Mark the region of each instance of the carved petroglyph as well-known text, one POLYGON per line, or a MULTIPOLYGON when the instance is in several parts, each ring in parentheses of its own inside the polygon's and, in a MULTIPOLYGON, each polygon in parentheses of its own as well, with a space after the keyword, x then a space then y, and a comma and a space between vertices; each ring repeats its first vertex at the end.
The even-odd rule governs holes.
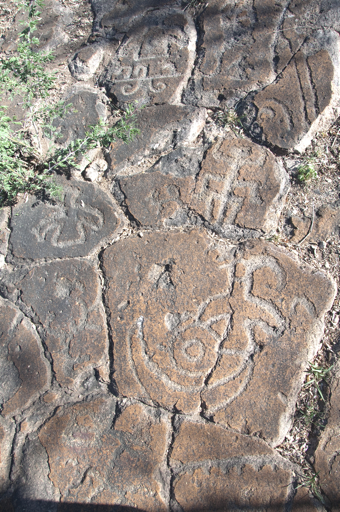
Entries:
POLYGON ((119 223, 115 208, 110 199, 104 192, 96 190, 93 185, 73 180, 69 182, 61 178, 59 183, 63 186, 64 198, 62 203, 51 204, 39 202, 33 198, 23 205, 18 207, 16 212, 17 216, 13 217, 11 240, 14 255, 23 258, 43 257, 54 258, 65 256, 82 256, 88 254, 107 236, 115 233, 119 223))
POLYGON ((145 16, 142 24, 132 25, 123 40, 107 70, 101 78, 101 82, 121 105, 136 100, 144 104, 163 103, 178 103, 183 88, 189 78, 194 57, 196 34, 194 26, 185 13, 172 10, 156 12, 145 16))
MULTIPOLYGON (((231 227, 268 231, 276 227, 279 212, 282 206, 288 187, 288 178, 282 166, 276 163, 274 156, 268 151, 248 141, 230 138, 223 141, 208 150, 201 164, 201 169, 196 170, 197 176, 167 173, 167 162, 157 167, 161 172, 157 170, 139 175, 118 179, 120 190, 124 195, 124 204, 136 220, 142 225, 161 226, 174 226, 198 221, 193 217, 193 211, 198 213, 211 224, 224 232, 231 227)), ((171 165, 171 158, 167 159, 171 165)))
MULTIPOLYGON (((279 377, 274 367, 272 387, 267 386, 274 402, 271 422, 271 434, 280 428, 280 416, 287 413, 288 402, 276 401, 280 393, 289 397, 294 392, 289 381, 282 378, 289 369, 302 378, 303 372, 299 359, 316 348, 309 340, 310 329, 318 325, 320 314, 311 289, 311 275, 301 270, 284 254, 263 243, 255 244, 253 250, 236 254, 234 249, 220 243, 213 244, 210 239, 196 230, 187 234, 154 234, 120 243, 104 252, 104 266, 109 288, 108 296, 115 350, 115 379, 120 392, 128 396, 137 396, 171 410, 175 408, 186 413, 203 410, 206 415, 224 423, 231 422, 233 428, 242 429, 228 412, 233 406, 251 430, 255 419, 265 431, 262 419, 252 410, 249 395, 254 393, 254 381, 271 353, 272 360, 281 367, 279 377), (246 394, 248 405, 240 407, 239 402, 246 394)), ((326 280, 326 287, 321 293, 332 293, 332 283, 326 280)), ((267 398, 256 398, 265 410, 267 398)))

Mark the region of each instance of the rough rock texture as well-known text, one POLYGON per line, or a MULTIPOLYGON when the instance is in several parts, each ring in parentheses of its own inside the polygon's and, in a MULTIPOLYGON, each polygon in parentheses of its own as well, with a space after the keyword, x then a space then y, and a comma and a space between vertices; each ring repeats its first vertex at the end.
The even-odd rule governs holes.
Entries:
POLYGON ((340 477, 340 389, 340 366, 338 362, 335 368, 333 381, 331 387, 331 395, 326 428, 322 435, 316 452, 315 461, 315 467, 319 474, 321 488, 327 497, 329 501, 328 505, 332 507, 332 512, 336 512, 340 511, 340 491, 339 487, 340 477))
POLYGON ((250 243, 237 251, 226 244, 214 244, 206 234, 193 231, 189 233, 153 234, 120 242, 103 253, 103 266, 107 289, 107 306, 110 310, 116 372, 114 378, 120 393, 185 413, 198 413, 244 433, 259 433, 273 444, 280 442, 288 430, 297 390, 303 379, 304 361, 311 359, 316 352, 318 335, 321 331, 320 319, 331 303, 334 292, 334 284, 322 275, 303 270, 286 254, 264 243, 250 243))
POLYGON ((117 199, 127 208, 129 213, 140 225, 153 227, 174 226, 191 223, 197 224, 198 219, 192 217, 195 212, 217 229, 225 233, 230 233, 231 229, 241 229, 270 231, 276 228, 278 212, 282 207, 288 186, 288 178, 283 168, 276 163, 272 153, 245 140, 229 138, 209 149, 200 165, 195 165, 194 157, 197 153, 197 149, 189 149, 190 154, 177 151, 171 153, 152 168, 151 172, 117 179, 118 189, 114 190, 117 199), (181 163, 182 157, 187 166, 181 163))
MULTIPOLYGON (((290 180, 278 155, 293 148, 302 151, 314 133, 331 121, 339 95, 339 54, 340 6, 338 0, 263 0, 188 2, 176 0, 48 0, 37 28, 41 48, 55 49, 58 79, 52 102, 62 98, 72 106, 63 118, 54 121, 64 147, 100 120, 114 124, 113 108, 136 107, 135 123, 140 132, 132 142, 115 139, 108 148, 93 147, 66 176, 53 177, 64 188, 61 201, 23 195, 0 213, 0 512, 197 512, 202 511, 325 512, 324 506, 299 485, 301 468, 280 455, 278 445, 288 433, 307 366, 321 345, 325 312, 330 308, 336 291, 332 278, 303 264, 287 250, 265 240, 274 240, 290 180), (241 134, 240 120, 248 131, 241 134)), ((319 441, 315 462, 329 512, 339 511, 339 370, 338 365, 332 386, 327 426, 319 441)), ((317 208, 309 240, 323 244, 339 230, 339 210, 335 195, 331 203, 317 208)), ((8 54, 16 48, 23 17, 19 10, 9 22, 10 29, 0 41, 0 49, 8 54)), ((298 243, 310 229, 310 219, 299 219, 291 209, 289 232, 298 243)), ((9 109, 23 115, 18 96, 9 109)))
POLYGON ((94 251, 105 238, 115 236, 121 223, 115 206, 110 197, 102 191, 90 184, 74 180, 59 179, 58 183, 63 186, 63 201, 54 203, 41 201, 35 197, 30 197, 28 201, 15 208, 15 212, 12 218, 10 242, 13 256, 17 258, 33 259, 84 256, 94 251))
POLYGON ((110 147, 108 176, 135 174, 151 167, 163 153, 168 153, 173 149, 181 148, 183 146, 187 146, 193 143, 204 127, 206 114, 205 109, 201 109, 179 106, 164 105, 156 107, 148 107, 139 112, 136 117, 136 123, 140 131, 139 135, 128 145, 121 140, 114 141, 110 147))

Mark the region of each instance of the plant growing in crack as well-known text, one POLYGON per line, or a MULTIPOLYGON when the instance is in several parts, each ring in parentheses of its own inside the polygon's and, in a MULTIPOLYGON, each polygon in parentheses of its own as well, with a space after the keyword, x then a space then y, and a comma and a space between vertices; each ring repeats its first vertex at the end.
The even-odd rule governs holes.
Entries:
POLYGON ((44 52, 38 49, 39 39, 34 36, 40 17, 43 0, 26 0, 22 6, 27 12, 28 19, 20 36, 20 40, 15 50, 9 54, 0 54, 0 86, 2 90, 0 97, 10 103, 15 99, 20 98, 20 107, 23 112, 23 119, 19 121, 7 114, 7 106, 0 107, 0 206, 13 202, 20 193, 35 193, 44 189, 53 197, 61 197, 61 189, 52 178, 54 173, 76 165, 80 155, 97 146, 108 147, 113 140, 119 138, 128 143, 139 133, 135 123, 135 113, 132 107, 121 113, 121 117, 115 125, 107 126, 102 121, 88 128, 83 138, 72 141, 66 148, 58 148, 50 141, 47 153, 41 149, 40 135, 51 140, 58 138, 58 130, 54 125, 54 120, 61 117, 70 110, 71 105, 61 101, 54 105, 49 103, 50 93, 55 86, 56 74, 46 71, 46 65, 53 60, 52 52, 44 52))

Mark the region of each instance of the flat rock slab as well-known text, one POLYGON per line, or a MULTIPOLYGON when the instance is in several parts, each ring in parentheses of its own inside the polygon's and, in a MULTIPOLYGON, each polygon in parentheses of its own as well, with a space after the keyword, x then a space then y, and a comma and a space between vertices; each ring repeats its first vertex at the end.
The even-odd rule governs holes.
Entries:
POLYGON ((85 256, 91 253, 103 242, 109 237, 114 237, 122 223, 118 216, 117 209, 109 196, 100 189, 91 184, 79 181, 60 178, 57 183, 63 187, 63 201, 54 203, 44 202, 33 196, 29 197, 28 201, 14 208, 14 215, 12 216, 10 242, 12 255, 17 258, 30 259, 51 259, 69 257, 85 256))
POLYGON ((303 380, 306 362, 315 355, 322 332, 322 317, 334 298, 335 288, 333 282, 322 274, 301 267, 283 251, 263 242, 252 242, 237 249, 225 243, 215 242, 204 233, 194 230, 189 233, 146 234, 141 238, 132 238, 117 243, 103 252, 103 268, 107 287, 106 300, 111 313, 111 327, 114 346, 115 382, 120 393, 172 411, 201 414, 242 433, 258 433, 274 445, 280 442, 289 428, 297 392, 303 380))
POLYGON ((16 283, 16 287, 20 292, 21 304, 26 307, 35 322, 41 326, 41 334, 52 359, 55 378, 60 385, 72 388, 88 378, 96 370, 104 381, 108 381, 109 369, 108 342, 105 318, 101 298, 100 280, 93 265, 84 260, 60 261, 34 268, 20 281, 16 283))
POLYGON ((328 500, 327 505, 331 508, 332 512, 340 512, 340 379, 340 366, 337 362, 334 372, 334 376, 331 387, 331 391, 330 402, 327 417, 327 425, 322 435, 317 449, 315 455, 315 467, 318 474, 321 488, 328 500))
POLYGON ((246 140, 229 138, 209 149, 200 165, 196 164, 194 157, 199 151, 192 149, 190 155, 177 151, 171 153, 152 168, 150 172, 123 178, 117 178, 118 189, 114 190, 115 196, 139 225, 152 227, 177 226, 193 222, 197 224, 198 218, 192 220, 192 212, 196 213, 216 229, 225 234, 230 234, 231 229, 270 231, 276 228, 280 211, 288 189, 288 176, 269 151, 246 140), (187 166, 181 164, 187 157, 187 166))
POLYGON ((9 302, 0 298, 0 316, 2 320, 0 347, 0 390, 1 414, 5 417, 11 417, 29 406, 49 387, 51 380, 51 368, 45 357, 41 341, 32 324, 23 315, 20 310, 9 302))
POLYGON ((116 175, 124 175, 137 174, 151 167, 159 158, 163 154, 171 153, 171 150, 187 146, 193 143, 204 127, 206 116, 206 110, 197 108, 169 105, 160 105, 158 106, 148 107, 140 111, 136 115, 136 124, 140 131, 139 135, 131 142, 128 145, 121 140, 114 141, 110 147, 108 177, 110 178, 116 175))
MULTIPOLYGON (((132 102, 139 105, 168 103, 172 104, 180 103, 181 94, 190 76, 195 58, 196 40, 196 30, 193 22, 183 10, 171 10, 154 9, 149 12, 145 11, 142 16, 124 20, 124 36, 107 69, 100 79, 100 84, 106 88, 109 94, 121 108, 132 102)), ((111 16, 103 18, 101 22, 106 30, 111 24, 111 31, 120 20, 111 16)))
POLYGON ((284 149, 295 148, 299 150, 304 150, 310 142, 321 121, 321 114, 330 115, 331 108, 335 107, 339 99, 340 83, 340 62, 339 58, 340 44, 340 38, 336 32, 320 30, 313 34, 301 47, 289 62, 276 82, 270 85, 259 92, 251 95, 240 107, 239 111, 245 125, 251 135, 259 141, 284 149))

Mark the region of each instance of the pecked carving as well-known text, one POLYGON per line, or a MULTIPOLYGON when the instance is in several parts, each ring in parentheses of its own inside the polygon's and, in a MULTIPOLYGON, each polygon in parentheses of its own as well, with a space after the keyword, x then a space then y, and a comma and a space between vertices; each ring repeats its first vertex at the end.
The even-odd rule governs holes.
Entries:
POLYGON ((327 300, 333 300, 334 285, 323 276, 301 270, 287 255, 261 242, 249 246, 246 251, 237 253, 226 245, 212 243, 210 239, 194 230, 189 234, 153 234, 119 243, 105 251, 103 263, 109 290, 107 298, 112 315, 111 326, 114 340, 115 378, 119 391, 126 396, 134 396, 169 409, 190 413, 204 412, 207 417, 245 433, 257 431, 274 443, 283 436, 288 428, 296 391, 303 377, 303 363, 316 351, 315 332, 320 332, 320 322, 327 300), (261 393, 263 374, 269 361, 272 369, 266 379, 265 392, 261 393), (320 298, 315 296, 314 286, 319 282, 320 298), (288 396, 284 405, 281 399, 281 395, 288 396), (256 410, 251 406, 255 399, 257 404, 256 410))

